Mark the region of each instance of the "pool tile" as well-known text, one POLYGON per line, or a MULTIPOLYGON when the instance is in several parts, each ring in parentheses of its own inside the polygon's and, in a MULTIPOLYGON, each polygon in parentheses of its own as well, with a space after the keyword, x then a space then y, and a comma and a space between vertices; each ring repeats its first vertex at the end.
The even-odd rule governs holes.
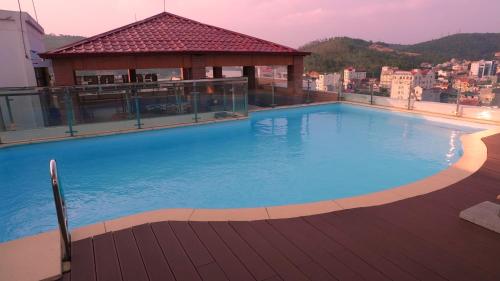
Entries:
POLYGON ((100 222, 98 223, 81 227, 77 228, 72 231, 71 232, 71 239, 73 242, 102 234, 106 232, 104 222, 100 222))
POLYGON ((323 201, 311 203, 303 204, 292 205, 282 206, 268 207, 267 210, 269 214, 270 219, 275 219, 296 217, 310 215, 325 213, 333 211, 341 210, 343 208, 334 201, 328 200, 330 201, 323 201))
POLYGON ((193 209, 162 209, 160 210, 150 211, 124 217, 104 222, 106 232, 115 231, 142 224, 149 223, 174 220, 175 221, 187 221, 193 212, 193 209))
POLYGON ((240 209, 195 209, 193 213, 189 219, 191 221, 244 221, 263 220, 269 218, 267 213, 266 208, 244 208, 240 209))
POLYGON ((402 196, 390 190, 384 190, 386 191, 377 192, 359 196, 355 197, 336 199, 335 202, 343 208, 346 209, 362 207, 375 206, 394 202, 399 200, 404 199, 402 196))

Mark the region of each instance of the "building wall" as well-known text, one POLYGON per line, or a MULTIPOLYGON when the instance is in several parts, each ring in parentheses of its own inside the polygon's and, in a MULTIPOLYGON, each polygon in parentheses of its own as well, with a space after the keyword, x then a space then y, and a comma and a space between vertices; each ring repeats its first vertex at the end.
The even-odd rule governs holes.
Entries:
POLYGON ((408 99, 409 95, 415 92, 414 91, 415 87, 420 87, 425 90, 426 89, 430 89, 434 86, 435 80, 435 75, 433 71, 421 71, 416 69, 411 71, 395 71, 392 76, 390 97, 394 99, 408 99))
MULTIPOLYGON (((21 30, 21 22, 19 16, 19 12, 13 11, 0 10, 0 36, 1 40, 0 49, 0 87, 18 87, 37 86, 34 67, 48 67, 49 63, 40 59, 37 54, 45 51, 43 40, 44 29, 28 14, 23 12, 21 18, 23 27, 21 30)), ((5 99, 1 99, 0 104, 3 121, 4 124, 11 129, 18 128, 32 128, 43 126, 43 119, 39 97, 23 96, 18 97, 11 97, 10 105, 12 112, 14 124, 11 123, 8 114, 7 106, 5 99)))
POLYGON ((392 76, 397 69, 398 71, 398 68, 396 66, 395 68, 387 66, 383 66, 382 69, 380 79, 380 86, 381 88, 390 89, 392 84, 392 76))
POLYGON ((470 72, 469 72, 471 76, 478 77, 488 76, 492 76, 496 74, 497 66, 495 61, 486 61, 482 60, 480 61, 472 62, 471 65, 470 72))

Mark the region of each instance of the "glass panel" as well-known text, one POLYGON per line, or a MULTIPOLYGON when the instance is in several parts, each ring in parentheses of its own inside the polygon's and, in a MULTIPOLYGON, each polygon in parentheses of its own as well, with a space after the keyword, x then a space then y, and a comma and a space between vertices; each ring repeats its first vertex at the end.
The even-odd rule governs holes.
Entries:
MULTIPOLYGON (((142 129, 173 126, 183 124, 238 118, 247 116, 247 78, 232 78, 230 79, 211 79, 192 81, 177 81, 173 80, 142 83, 128 83, 101 85, 83 85, 68 87, 23 88, 0 88, 0 143, 13 143, 60 138, 72 136, 87 136, 142 129)), ((100 72, 99 78, 107 76, 100 72)))

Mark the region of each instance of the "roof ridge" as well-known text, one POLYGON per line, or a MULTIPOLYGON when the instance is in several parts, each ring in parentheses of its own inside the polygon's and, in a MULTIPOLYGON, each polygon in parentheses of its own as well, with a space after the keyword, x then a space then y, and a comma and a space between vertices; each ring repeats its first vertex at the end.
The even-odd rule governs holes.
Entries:
MULTIPOLYGON (((287 46, 224 28, 204 23, 165 11, 147 18, 95 35, 41 54, 45 58, 72 54, 98 54, 98 52, 83 52, 73 51, 76 49, 85 49, 87 45, 95 45, 109 38, 125 36, 131 32, 139 32, 139 41, 145 43, 141 40, 148 40, 148 36, 144 37, 140 31, 144 28, 153 28, 158 32, 175 28, 177 24, 191 27, 196 30, 203 30, 213 37, 209 37, 212 41, 207 41, 205 46, 202 39, 197 47, 179 52, 210 52, 225 51, 220 47, 209 44, 214 41, 220 42, 219 37, 223 42, 225 38, 232 38, 228 44, 247 44, 261 47, 256 47, 245 50, 229 50, 232 47, 228 47, 228 52, 243 52, 284 53, 303 55, 309 54, 287 46)), ((171 50, 167 48, 163 50, 156 50, 156 52, 175 52, 175 50, 171 50)), ((157 42, 168 40, 165 36, 158 37, 157 42)), ((107 54, 118 53, 127 53, 124 51, 113 52, 112 50, 107 54)), ((182 35, 177 37, 178 42, 183 42, 182 35)), ((191 40, 187 34, 187 41, 191 40)), ((141 50, 137 52, 145 52, 141 50)))

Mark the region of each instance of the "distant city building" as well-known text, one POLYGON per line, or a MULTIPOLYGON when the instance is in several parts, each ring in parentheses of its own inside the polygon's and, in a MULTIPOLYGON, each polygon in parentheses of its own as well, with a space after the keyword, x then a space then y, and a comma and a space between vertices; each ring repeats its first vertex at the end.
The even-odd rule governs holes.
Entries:
POLYGON ((352 67, 351 67, 344 69, 343 84, 346 90, 347 89, 351 89, 356 85, 358 85, 361 81, 362 80, 366 78, 366 72, 364 71, 356 71, 356 69, 352 67))
POLYGON ((486 76, 492 76, 496 74, 497 70, 497 65, 496 61, 488 61, 482 60, 480 61, 472 62, 469 74, 474 77, 478 77, 480 78, 486 76))
POLYGON ((339 86, 341 77, 340 73, 325 73, 319 75, 317 80, 316 81, 316 90, 321 91, 332 91, 336 90, 339 86))
POLYGON ((434 71, 426 69, 425 70, 415 69, 410 71, 403 71, 399 70, 394 72, 392 79, 390 97, 394 99, 408 99, 411 93, 415 93, 414 89, 418 86, 425 90, 434 87, 435 81, 435 75, 434 71))
POLYGON ((463 92, 474 91, 474 89, 476 86, 476 82, 474 79, 467 77, 460 77, 453 80, 453 88, 461 92, 463 92))
POLYGON ((382 69, 380 79, 380 85, 379 83, 380 88, 390 89, 391 88, 392 80, 394 72, 398 70, 398 68, 397 67, 383 66, 382 69))
POLYGON ((417 100, 421 101, 440 102, 441 100, 441 94, 442 90, 441 89, 436 87, 428 89, 425 89, 420 86, 416 86, 414 89, 415 96, 417 100))
POLYGON ((489 88, 481 88, 479 91, 479 100, 481 105, 485 105, 487 106, 492 105, 492 103, 495 97, 495 93, 491 87, 487 87, 489 88))

